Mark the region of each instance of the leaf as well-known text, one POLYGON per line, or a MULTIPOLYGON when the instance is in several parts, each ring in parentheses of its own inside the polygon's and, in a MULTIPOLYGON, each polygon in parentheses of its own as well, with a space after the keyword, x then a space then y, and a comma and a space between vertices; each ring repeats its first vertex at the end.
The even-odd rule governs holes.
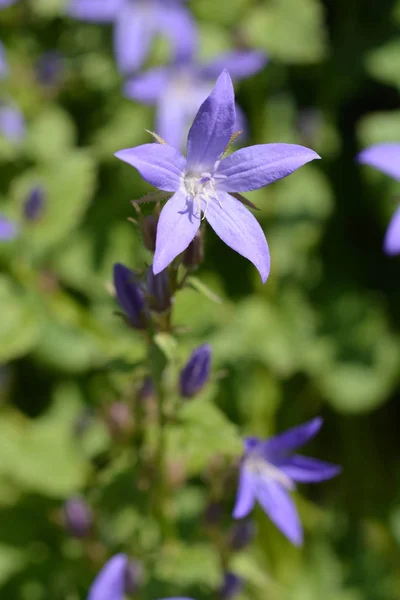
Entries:
POLYGON ((179 585, 180 588, 196 584, 213 588, 217 587, 220 583, 222 578, 218 559, 213 549, 207 544, 200 544, 200 543, 188 545, 176 541, 166 545, 162 557, 157 566, 157 576, 161 579, 169 583, 179 585))
POLYGON ((51 162, 64 160, 65 153, 69 152, 75 141, 76 136, 75 125, 67 113, 58 107, 45 108, 47 109, 39 115, 30 126, 26 142, 26 151, 31 154, 34 160, 40 162, 51 162))

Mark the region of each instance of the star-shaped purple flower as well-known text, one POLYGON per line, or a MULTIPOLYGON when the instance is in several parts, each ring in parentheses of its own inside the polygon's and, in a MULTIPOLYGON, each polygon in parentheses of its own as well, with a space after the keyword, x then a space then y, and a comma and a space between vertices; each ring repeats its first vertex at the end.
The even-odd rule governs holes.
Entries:
POLYGON ((288 144, 270 144, 253 146, 241 149, 226 158, 222 157, 234 133, 235 117, 234 91, 229 73, 225 70, 220 76, 212 92, 200 107, 188 134, 186 159, 175 147, 161 143, 152 143, 117 152, 115 156, 136 168, 147 182, 172 195, 163 208, 159 217, 153 270, 156 275, 169 265, 173 259, 186 249, 195 236, 204 217, 217 234, 227 245, 252 262, 259 271, 263 282, 268 278, 270 267, 270 257, 267 242, 260 225, 244 204, 251 204, 239 193, 257 189, 284 177, 308 162, 319 157, 314 151, 298 145, 288 144))
MULTIPOLYGON (((190 56, 177 56, 173 64, 151 69, 128 80, 124 86, 124 93, 129 98, 147 104, 156 105, 157 109, 155 131, 171 145, 178 148, 183 147, 189 127, 200 106, 211 92, 213 87, 213 82, 226 67, 234 81, 246 78, 258 72, 266 65, 267 57, 262 51, 233 51, 220 55, 207 64, 201 65, 195 59, 194 53, 190 56)), ((243 129, 245 120, 240 110, 236 105, 237 120, 236 129, 243 129)))
POLYGON ((182 0, 71 0, 68 9, 69 15, 87 21, 105 23, 114 22, 114 50, 119 69, 123 74, 129 74, 140 68, 148 54, 153 37, 159 33, 168 37, 172 42, 175 52, 182 53, 191 52, 194 36, 195 26, 189 12, 183 5, 182 0))
POLYGON ((265 441, 257 438, 251 437, 245 439, 245 454, 242 461, 236 502, 233 513, 233 517, 239 519, 248 515, 257 500, 272 521, 293 544, 301 546, 303 539, 303 532, 296 508, 288 492, 294 489, 295 482, 308 483, 314 483, 329 479, 339 474, 341 469, 336 465, 300 455, 291 453, 297 448, 303 445, 317 434, 322 424, 322 418, 316 418, 306 423, 288 430, 265 441))
MULTIPOLYGON (((383 143, 368 147, 361 152, 357 158, 358 162, 372 166, 395 179, 400 181, 400 143, 383 143)), ((394 214, 391 220, 386 233, 384 241, 384 250, 387 254, 392 255, 400 254, 400 205, 394 214)))

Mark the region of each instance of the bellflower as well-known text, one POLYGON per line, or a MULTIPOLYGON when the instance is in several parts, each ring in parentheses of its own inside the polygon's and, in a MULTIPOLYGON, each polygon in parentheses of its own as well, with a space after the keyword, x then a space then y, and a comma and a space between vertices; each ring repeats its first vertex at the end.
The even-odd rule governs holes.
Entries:
POLYGON ((18 233, 18 229, 15 223, 4 216, 0 214, 0 241, 8 241, 14 239, 18 233))
POLYGON ((148 55, 152 39, 158 32, 170 38, 176 52, 184 54, 191 51, 194 37, 194 23, 188 11, 183 5, 182 0, 71 0, 68 9, 69 16, 93 22, 114 22, 114 49, 118 67, 122 73, 128 74, 140 68, 148 55))
POLYGON ((302 527, 294 504, 288 492, 295 488, 295 482, 308 483, 313 483, 332 478, 340 473, 340 467, 333 464, 296 454, 292 454, 293 450, 303 445, 317 434, 322 424, 322 418, 316 418, 306 423, 288 430, 265 441, 257 438, 251 437, 245 439, 245 452, 241 465, 237 498, 232 517, 239 519, 248 515, 257 500, 272 521, 293 544, 301 546, 303 539, 302 527))
POLYGON ((23 210, 25 218, 29 221, 33 222, 37 220, 42 216, 45 205, 45 192, 43 188, 39 186, 34 186, 29 192, 24 203, 23 210))
MULTIPOLYGON (((265 54, 259 51, 234 51, 222 54, 207 64, 201 65, 196 61, 193 52, 190 57, 178 55, 173 64, 168 66, 153 68, 142 74, 137 75, 126 82, 124 92, 127 97, 147 104, 155 104, 157 108, 155 129, 159 135, 171 145, 178 148, 183 146, 190 124, 193 120, 200 106, 211 92, 213 87, 213 82, 225 67, 228 70, 233 80, 239 80, 250 76, 261 70, 265 65, 267 61, 265 54)), ((237 122, 235 126, 237 130, 243 129, 245 119, 236 105, 237 122)))
POLYGON ((222 157, 232 138, 235 124, 235 106, 233 86, 229 74, 226 70, 220 75, 212 92, 200 107, 188 134, 186 159, 178 149, 164 143, 152 143, 117 152, 116 157, 135 167, 147 182, 172 195, 163 208, 159 217, 153 269, 155 275, 167 267, 175 258, 186 249, 195 236, 204 217, 220 238, 231 248, 251 261, 259 271, 263 282, 267 279, 270 267, 269 249, 263 232, 257 221, 244 204, 251 205, 240 193, 257 189, 284 177, 308 162, 319 157, 315 152, 304 147, 291 144, 270 144, 253 146, 241 149, 225 158, 222 157))
POLYGON ((90 531, 93 519, 91 510, 87 503, 82 498, 76 497, 72 497, 67 500, 64 505, 64 519, 66 528, 73 537, 82 538, 86 537, 90 531))
MULTIPOLYGON (((358 156, 358 162, 372 166, 400 182, 400 143, 383 143, 368 147, 361 152, 358 156)), ((394 214, 389 224, 384 241, 384 249, 387 254, 391 255, 400 254, 400 205, 394 214)))
POLYGON ((19 0, 0 0, 0 9, 5 8, 14 4, 19 0))
POLYGON ((116 263, 113 270, 114 285, 118 301, 125 314, 127 319, 133 327, 140 329, 144 328, 146 323, 146 314, 145 297, 143 291, 136 281, 136 274, 123 264, 116 263))
POLYGON ((197 394, 205 385, 209 379, 211 368, 211 346, 207 344, 203 344, 194 350, 185 366, 180 373, 180 393, 185 398, 190 398, 197 394))
POLYGON ((22 114, 16 106, 12 105, 0 105, 0 135, 2 135, 11 142, 19 143, 25 135, 25 122, 22 114))

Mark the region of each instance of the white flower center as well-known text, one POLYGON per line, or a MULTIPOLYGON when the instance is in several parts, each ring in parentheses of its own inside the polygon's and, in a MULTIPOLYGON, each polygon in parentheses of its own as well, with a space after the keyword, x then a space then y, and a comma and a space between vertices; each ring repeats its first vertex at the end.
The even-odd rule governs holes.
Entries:
POLYGON ((195 214, 200 218, 202 210, 203 212, 203 219, 205 218, 208 206, 211 200, 217 200, 220 206, 223 207, 218 197, 215 185, 214 175, 211 173, 189 173, 184 174, 183 181, 183 186, 184 190, 189 196, 192 199, 195 210, 195 214), (203 208, 203 201, 205 204, 205 208, 203 208))
POLYGON ((261 456, 254 454, 248 456, 245 460, 245 466, 254 474, 261 479, 272 480, 278 483, 288 490, 293 490, 295 486, 292 480, 284 472, 261 456))

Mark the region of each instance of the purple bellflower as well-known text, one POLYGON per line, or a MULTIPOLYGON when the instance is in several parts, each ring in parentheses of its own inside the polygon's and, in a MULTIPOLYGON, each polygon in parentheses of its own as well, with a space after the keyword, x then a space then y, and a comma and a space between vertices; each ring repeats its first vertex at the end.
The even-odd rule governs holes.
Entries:
MULTIPOLYGON (((400 143, 383 143, 368 147, 361 152, 357 158, 358 162, 372 166, 400 182, 400 143)), ((384 250, 387 254, 392 255, 400 254, 400 205, 393 216, 389 224, 384 241, 384 250)))
POLYGON ((322 424, 322 418, 316 418, 310 421, 271 438, 266 441, 251 437, 245 439, 245 454, 242 460, 237 497, 233 513, 233 518, 240 519, 248 515, 257 500, 272 521, 293 544, 301 546, 303 539, 303 532, 295 506, 288 492, 295 488, 295 482, 308 483, 314 483, 329 479, 339 474, 341 469, 336 465, 300 455, 290 453, 294 450, 303 445, 317 434, 322 424))
POLYGON ((0 135, 2 135, 11 142, 18 143, 25 137, 25 122, 22 114, 16 106, 12 105, 0 105, 0 135))
POLYGON ((153 37, 159 33, 169 37, 174 47, 174 52, 183 53, 190 52, 195 34, 195 26, 189 12, 183 5, 182 0, 71 0, 68 9, 69 16, 83 20, 102 23, 114 22, 114 49, 117 62, 120 72, 127 75, 139 69, 147 57, 153 37))
MULTIPOLYGON (((233 80, 239 80, 250 76, 260 71, 265 65, 267 61, 266 55, 259 51, 234 51, 222 54, 209 63, 201 65, 196 62, 193 52, 190 57, 178 55, 172 65, 151 69, 128 80, 124 87, 124 92, 127 97, 147 104, 155 104, 157 108, 155 129, 159 135, 171 145, 177 148, 183 148, 189 127, 202 103, 212 91, 213 83, 225 67, 228 70, 233 80)), ((235 126, 236 130, 244 129, 245 119, 237 105, 236 108, 237 121, 235 126)))
POLYGON ((259 223, 244 205, 252 205, 239 193, 257 189, 284 177, 310 161, 320 157, 315 152, 302 146, 290 144, 270 144, 253 146, 241 149, 223 159, 224 154, 232 139, 235 123, 235 106, 233 86, 228 72, 224 69, 211 93, 201 106, 189 131, 187 143, 187 159, 177 149, 165 143, 151 143, 117 152, 116 157, 135 167, 146 181, 171 195, 159 216, 153 270, 156 275, 167 267, 174 259, 187 248, 199 229, 202 219, 206 219, 217 234, 227 245, 252 262, 259 271, 263 282, 268 278, 270 267, 270 257, 267 242, 259 223))
POLYGON ((42 216, 45 204, 45 193, 42 187, 38 186, 34 186, 29 192, 26 198, 24 203, 23 208, 24 217, 29 221, 33 222, 38 220, 42 216))
POLYGON ((12 5, 16 3, 19 0, 0 0, 0 9, 2 9, 12 5))
POLYGON ((0 214, 0 241, 8 241, 16 238, 18 233, 18 229, 16 223, 12 221, 0 214))
POLYGON ((185 398, 190 398, 197 394, 205 385, 209 379, 211 368, 211 346, 207 344, 203 344, 194 350, 185 366, 180 373, 180 393, 185 398))
POLYGON ((114 265, 113 273, 114 279, 114 285, 118 301, 125 314, 126 318, 133 327, 139 329, 144 329, 146 322, 146 314, 145 297, 141 288, 137 282, 135 273, 125 266, 119 263, 114 265))

